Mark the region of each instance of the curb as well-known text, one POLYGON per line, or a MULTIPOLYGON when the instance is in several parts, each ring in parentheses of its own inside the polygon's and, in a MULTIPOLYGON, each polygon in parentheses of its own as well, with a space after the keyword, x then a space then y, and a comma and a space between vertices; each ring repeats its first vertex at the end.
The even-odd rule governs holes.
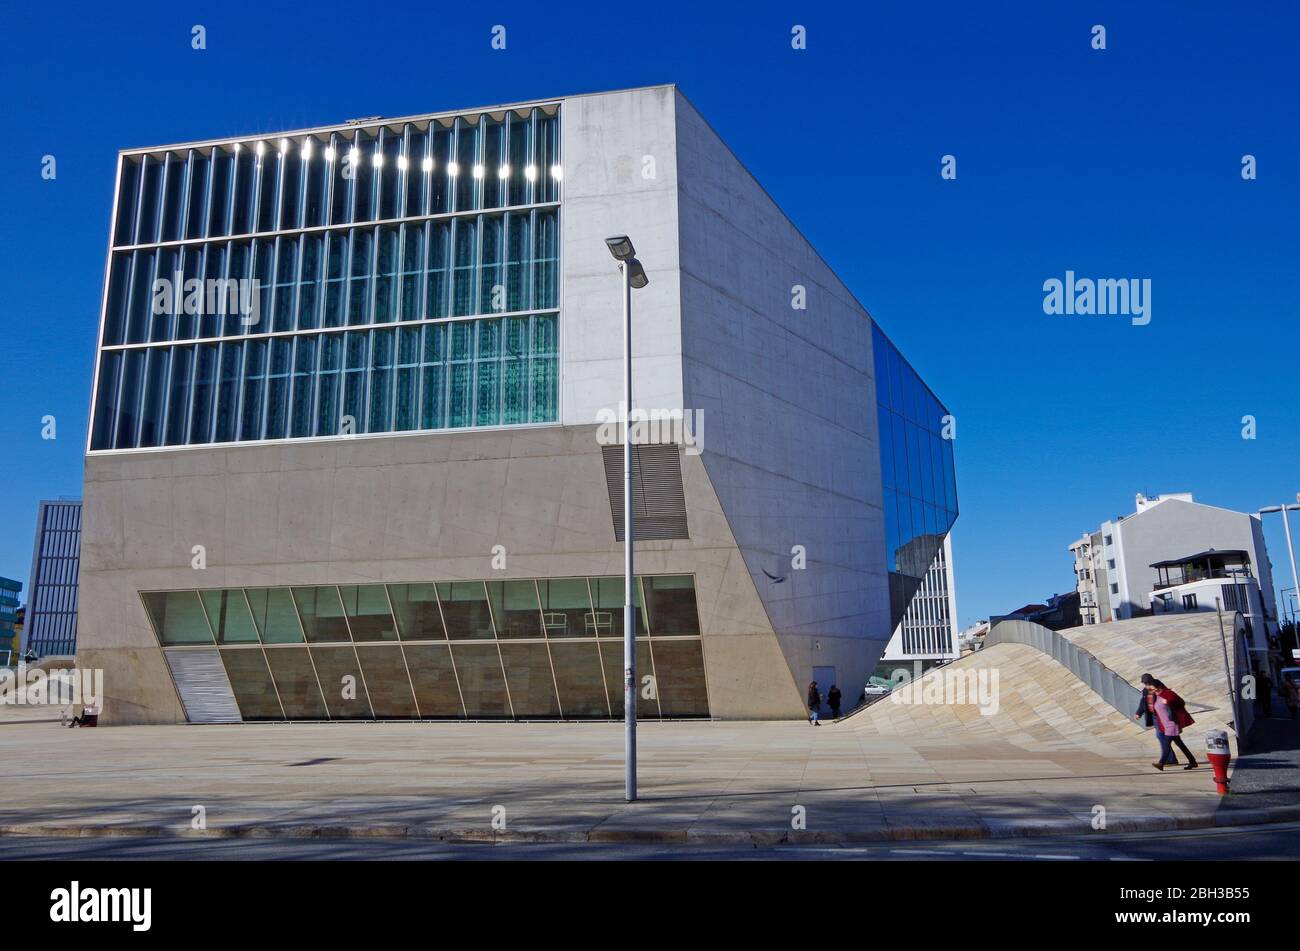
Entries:
MULTIPOLYGON (((972 823, 908 825, 902 824, 837 832, 780 830, 724 831, 718 830, 609 828, 502 831, 476 828, 446 829, 402 825, 256 824, 221 826, 197 831, 186 826, 151 825, 25 824, 0 825, 0 837, 94 838, 99 837, 361 839, 395 839, 487 844, 619 844, 748 845, 756 848, 780 845, 848 845, 878 842, 997 839, 1089 835, 1089 821, 1011 819, 972 823)), ((1109 821, 1105 832, 1124 833, 1222 828, 1300 821, 1300 805, 1181 816, 1130 817, 1109 821)))

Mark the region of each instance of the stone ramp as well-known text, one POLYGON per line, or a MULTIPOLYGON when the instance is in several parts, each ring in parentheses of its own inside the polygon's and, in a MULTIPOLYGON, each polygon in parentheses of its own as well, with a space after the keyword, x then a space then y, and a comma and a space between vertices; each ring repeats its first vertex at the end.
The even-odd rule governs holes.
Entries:
MULTIPOLYGON (((1059 751, 1073 749, 1108 758, 1149 762, 1156 742, 1153 735, 1126 713, 1117 710, 1061 662, 1028 643, 996 643, 927 674, 915 684, 859 711, 836 725, 868 735, 893 736, 940 747, 987 742, 1028 751, 1059 751), (946 680, 966 679, 968 687, 983 677, 987 685, 997 684, 997 705, 984 714, 977 702, 926 702, 927 695, 936 700, 939 687, 946 680)), ((1069 629, 1058 633, 1135 687, 1142 673, 1150 672, 1185 698, 1197 723, 1187 731, 1188 745, 1200 759, 1206 729, 1224 728, 1232 718, 1217 614, 1158 616, 1069 629)))
MULTIPOLYGON (((1224 663, 1223 643, 1217 613, 1205 612, 1196 614, 1164 615, 1072 628, 1060 633, 1132 684, 1137 685, 1143 673, 1149 673, 1183 696, 1197 723, 1187 731, 1199 745, 1187 744, 1195 751, 1203 746, 1204 731, 1211 728, 1225 729, 1233 718, 1224 663)), ((1233 621, 1231 615, 1224 615, 1224 629, 1231 635, 1233 621)))
POLYGON ((927 674, 914 687, 901 689, 838 725, 868 735, 901 737, 942 747, 972 744, 993 744, 1032 752, 1051 753, 1075 750, 1090 756, 1149 763, 1155 742, 1138 723, 1124 717, 1064 666, 1046 654, 1026 644, 998 643, 927 674), (924 702, 946 681, 961 677, 968 683, 966 702, 924 702), (996 688, 996 703, 983 708, 968 695, 971 678, 996 688))

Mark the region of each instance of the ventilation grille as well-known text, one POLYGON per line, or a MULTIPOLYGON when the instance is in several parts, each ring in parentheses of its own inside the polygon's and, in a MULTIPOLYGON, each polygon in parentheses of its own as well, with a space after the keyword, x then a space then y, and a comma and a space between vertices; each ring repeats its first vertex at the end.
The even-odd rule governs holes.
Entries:
POLYGON ((242 719, 223 664, 217 650, 170 650, 165 653, 189 723, 239 723, 242 719))
MULTIPOLYGON (((680 462, 680 448, 675 444, 632 445, 632 480, 634 541, 682 539, 689 538, 680 462)), ((604 465, 616 541, 624 541, 623 506, 623 445, 602 446, 604 465)))

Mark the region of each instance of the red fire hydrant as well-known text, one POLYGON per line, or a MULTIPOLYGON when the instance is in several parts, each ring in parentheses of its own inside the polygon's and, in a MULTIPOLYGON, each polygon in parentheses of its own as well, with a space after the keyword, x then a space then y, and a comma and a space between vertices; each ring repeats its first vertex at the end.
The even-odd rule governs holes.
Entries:
POLYGON ((1218 793, 1222 795, 1227 794, 1229 790, 1228 768, 1231 758, 1230 748, 1227 733, 1222 730, 1215 729, 1207 731, 1206 736, 1207 755, 1212 767, 1218 793))

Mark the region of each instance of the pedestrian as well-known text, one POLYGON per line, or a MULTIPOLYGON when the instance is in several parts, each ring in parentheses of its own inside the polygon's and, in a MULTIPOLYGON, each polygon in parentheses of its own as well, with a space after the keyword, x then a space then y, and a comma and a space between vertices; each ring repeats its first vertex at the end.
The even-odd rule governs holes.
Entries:
POLYGON ((837 685, 833 684, 828 692, 827 697, 829 707, 833 718, 838 719, 840 714, 842 695, 837 685))
POLYGON ((1195 722, 1181 697, 1158 680, 1153 679, 1151 686, 1154 690, 1154 712, 1157 723, 1161 754, 1160 761, 1151 765, 1162 772, 1166 765, 1177 765, 1177 759, 1172 750, 1175 745, 1189 761, 1183 770, 1197 769, 1199 764, 1181 737, 1182 730, 1195 722))
POLYGON ((811 681, 808 690, 807 699, 810 722, 815 726, 819 726, 819 719, 821 707, 821 695, 818 689, 818 685, 816 681, 811 681))
POLYGON ((1256 675, 1257 702, 1262 709, 1264 717, 1271 717, 1273 685, 1265 670, 1261 668, 1256 675))
POLYGON ((1134 715, 1136 720, 1145 721, 1145 726, 1149 728, 1155 726, 1154 709, 1155 700, 1154 693, 1149 686, 1154 679, 1150 673, 1144 673, 1141 677, 1142 689, 1140 694, 1137 708, 1134 715))

